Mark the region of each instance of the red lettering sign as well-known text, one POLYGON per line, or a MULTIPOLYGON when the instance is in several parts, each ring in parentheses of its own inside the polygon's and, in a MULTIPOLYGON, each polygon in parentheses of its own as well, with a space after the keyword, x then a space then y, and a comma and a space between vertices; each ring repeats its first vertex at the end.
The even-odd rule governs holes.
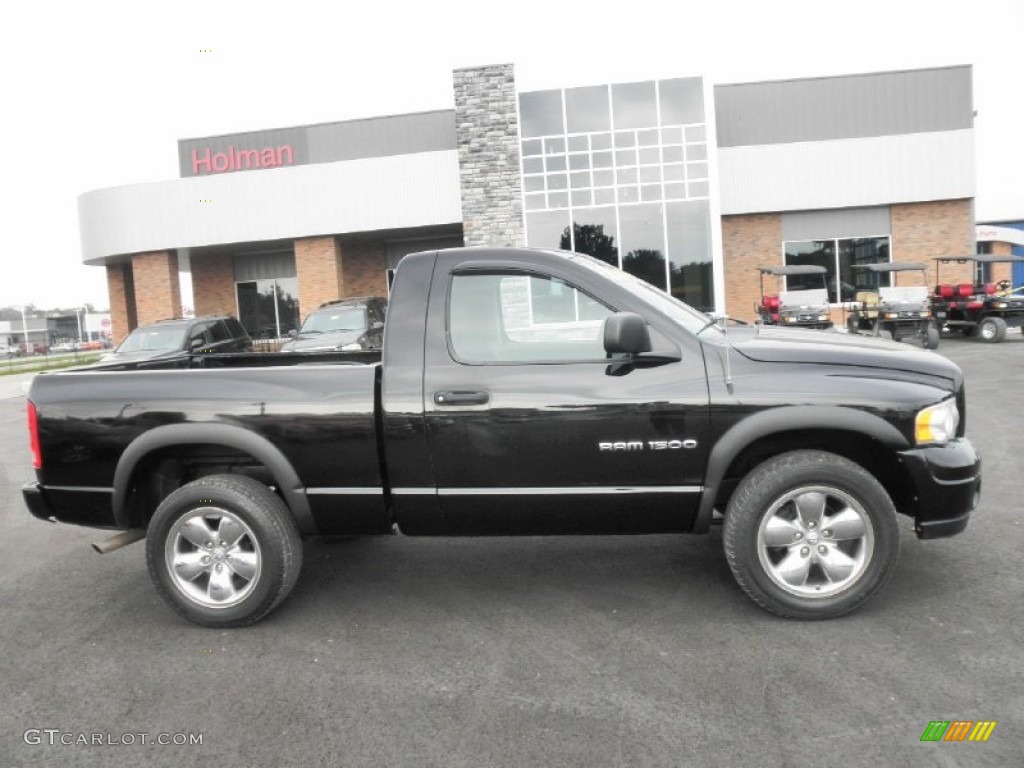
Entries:
POLYGON ((276 167, 294 164, 294 149, 289 145, 282 145, 275 147, 265 147, 261 149, 239 149, 229 146, 226 151, 214 153, 210 147, 200 151, 193 148, 191 153, 192 169, 193 175, 199 175, 276 167))

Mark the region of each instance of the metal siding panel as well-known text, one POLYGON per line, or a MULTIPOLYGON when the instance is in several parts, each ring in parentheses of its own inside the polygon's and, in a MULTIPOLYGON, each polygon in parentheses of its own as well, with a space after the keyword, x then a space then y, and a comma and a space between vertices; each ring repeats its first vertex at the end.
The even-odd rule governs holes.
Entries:
POLYGON ((784 241, 793 241, 832 238, 866 237, 889 234, 891 230, 890 206, 793 212, 782 215, 782 232, 784 241))
POLYGON ((234 280, 238 282, 274 278, 288 278, 297 276, 294 254, 292 251, 277 253, 252 253, 238 252, 233 255, 233 264, 234 280))
POLYGON ((314 126, 309 127, 309 146, 310 162, 325 162, 456 149, 455 113, 452 109, 438 112, 392 116, 314 126))
POLYGON ((963 130, 819 142, 723 148, 718 153, 722 214, 875 206, 901 202, 970 198, 975 196, 974 131, 963 130))
POLYGON ((438 225, 461 224, 462 218, 457 151, 452 150, 273 169, 255 173, 230 173, 98 190, 80 196, 77 203, 84 263, 103 263, 111 256, 171 248, 179 248, 438 225))
POLYGON ((715 96, 719 148, 957 130, 973 128, 972 68, 968 65, 948 68, 717 86, 715 96))

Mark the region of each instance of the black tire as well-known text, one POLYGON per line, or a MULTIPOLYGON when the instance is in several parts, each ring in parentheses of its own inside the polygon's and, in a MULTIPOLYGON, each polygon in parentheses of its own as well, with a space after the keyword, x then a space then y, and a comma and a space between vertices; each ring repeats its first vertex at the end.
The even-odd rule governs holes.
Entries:
POLYGON ((254 623, 270 613, 289 594, 297 580, 302 560, 301 538, 293 518, 283 501, 265 485, 249 477, 234 475, 211 475, 187 484, 168 495, 158 507, 148 526, 146 552, 149 573, 161 597, 178 613, 190 621, 207 627, 237 627, 254 623))
POLYGON ((977 333, 979 340, 986 343, 1000 343, 1004 338, 1007 331, 1007 323, 1000 317, 986 317, 980 321, 977 333))
POLYGON ((940 343, 940 332, 933 326, 926 327, 926 330, 923 339, 923 348, 930 350, 934 350, 938 348, 940 343))
POLYGON ((738 584, 756 604, 770 612, 786 618, 831 619, 852 612, 881 590, 892 574, 898 557, 899 536, 894 505, 882 485, 862 467, 836 454, 814 450, 801 450, 779 455, 757 466, 740 482, 729 503, 724 522, 723 540, 726 557, 738 584), (797 511, 797 498, 806 510, 816 507, 819 495, 822 500, 817 526, 802 522, 805 516, 797 511), (786 573, 799 582, 801 569, 806 571, 801 584, 787 582, 786 573), (849 566, 848 577, 833 579, 849 566), (858 524, 864 535, 854 537, 858 524), (772 545, 782 537, 785 545, 772 545))

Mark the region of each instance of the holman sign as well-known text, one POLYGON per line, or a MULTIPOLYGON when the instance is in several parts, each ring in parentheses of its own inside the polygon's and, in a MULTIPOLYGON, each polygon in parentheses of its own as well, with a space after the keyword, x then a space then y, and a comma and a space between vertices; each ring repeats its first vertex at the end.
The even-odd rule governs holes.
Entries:
POLYGON ((295 164, 295 155, 292 145, 285 144, 275 147, 269 146, 258 149, 240 149, 230 146, 224 151, 214 152, 209 146, 203 150, 191 149, 192 175, 200 175, 267 168, 271 168, 295 164))

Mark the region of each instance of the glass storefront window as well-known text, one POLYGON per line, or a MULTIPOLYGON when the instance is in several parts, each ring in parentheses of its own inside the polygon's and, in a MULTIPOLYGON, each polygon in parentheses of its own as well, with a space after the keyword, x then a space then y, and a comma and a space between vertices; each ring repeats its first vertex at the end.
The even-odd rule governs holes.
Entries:
POLYGON ((645 204, 620 208, 619 214, 620 238, 623 253, 621 268, 663 290, 667 290, 667 279, 665 252, 663 210, 661 204, 645 204))
POLYGON ((606 86, 565 89, 565 102, 567 129, 569 133, 578 133, 604 131, 611 130, 610 113, 608 97, 608 90, 606 86))
POLYGON ((617 229, 615 207, 580 208, 574 211, 575 218, 572 231, 572 240, 570 240, 568 227, 563 233, 559 245, 562 250, 572 250, 592 256, 614 266, 619 267, 618 248, 616 244, 617 229))
POLYGON ((657 105, 654 80, 638 83, 612 84, 613 121, 616 129, 634 129, 652 127, 658 125, 657 114, 657 105))
POLYGON ((559 90, 522 93, 519 95, 520 111, 520 124, 521 134, 524 138, 528 138, 565 133, 562 118, 562 96, 559 90))
POLYGON ((710 311, 714 305, 712 254, 710 239, 710 204, 706 201, 671 202, 666 204, 668 251, 671 257, 669 267, 670 293, 691 306, 704 311, 710 311))
MULTIPOLYGON (((889 236, 875 237, 786 242, 784 246, 786 264, 802 265, 807 264, 824 266, 827 270, 826 279, 830 303, 854 301, 857 291, 875 289, 878 285, 889 286, 889 275, 874 275, 864 270, 852 270, 854 264, 885 263, 890 261, 889 236)), ((801 290, 821 287, 820 279, 814 276, 787 278, 786 285, 787 290, 801 290)))
POLYGON ((680 79, 664 80, 659 81, 659 90, 661 113, 661 121, 663 125, 669 125, 699 123, 704 123, 703 87, 701 78, 684 78, 680 79))
POLYGON ((236 289, 239 320, 253 339, 280 339, 299 327, 298 288, 298 278, 287 278, 265 279, 236 283, 236 289))
POLYGON ((704 310, 714 306, 706 130, 704 123, 703 82, 699 77, 520 94, 527 244, 534 247, 557 248, 588 253, 704 310), (537 170, 536 160, 545 165, 537 170))

